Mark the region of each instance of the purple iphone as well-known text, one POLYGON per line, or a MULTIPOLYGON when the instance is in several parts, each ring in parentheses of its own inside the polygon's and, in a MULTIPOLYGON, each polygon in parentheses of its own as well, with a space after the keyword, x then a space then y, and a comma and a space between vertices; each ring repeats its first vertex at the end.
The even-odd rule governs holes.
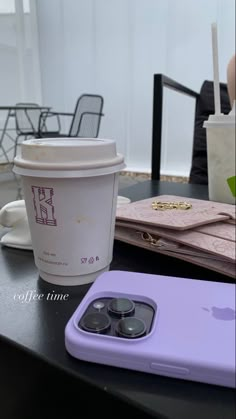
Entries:
POLYGON ((202 382, 230 387, 235 387, 235 284, 231 284, 119 271, 110 271, 97 278, 69 321, 65 330, 65 343, 67 351, 74 357, 81 360, 183 379, 202 382))

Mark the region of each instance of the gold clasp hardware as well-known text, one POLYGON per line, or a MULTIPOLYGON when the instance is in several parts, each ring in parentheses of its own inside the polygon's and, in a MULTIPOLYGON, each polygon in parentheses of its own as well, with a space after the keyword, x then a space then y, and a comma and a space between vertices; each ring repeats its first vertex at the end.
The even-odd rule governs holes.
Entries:
POLYGON ((158 246, 159 237, 158 239, 153 238, 150 233, 144 232, 142 232, 140 233, 143 240, 150 243, 150 244, 154 246, 158 246))
POLYGON ((190 203, 184 202, 168 202, 154 201, 152 204, 152 209, 156 210, 160 210, 162 211, 170 209, 176 209, 187 210, 192 208, 192 206, 190 203))

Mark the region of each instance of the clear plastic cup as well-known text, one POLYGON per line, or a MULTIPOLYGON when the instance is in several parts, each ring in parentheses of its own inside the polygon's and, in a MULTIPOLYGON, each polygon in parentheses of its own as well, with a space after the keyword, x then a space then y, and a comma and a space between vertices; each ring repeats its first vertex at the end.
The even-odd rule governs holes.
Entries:
POLYGON ((213 201, 234 204, 236 199, 235 182, 236 169, 235 166, 235 104, 233 109, 229 115, 210 115, 209 120, 204 122, 204 127, 206 128, 207 142, 208 175, 209 199, 213 201))
POLYGON ((112 260, 119 173, 124 167, 124 157, 116 152, 116 145, 114 140, 71 138, 51 138, 46 139, 36 139, 24 141, 21 146, 21 154, 14 159, 14 172, 21 175, 24 195, 34 254, 35 262, 41 277, 50 283, 62 285, 78 285, 93 282, 99 274, 109 269, 112 260))

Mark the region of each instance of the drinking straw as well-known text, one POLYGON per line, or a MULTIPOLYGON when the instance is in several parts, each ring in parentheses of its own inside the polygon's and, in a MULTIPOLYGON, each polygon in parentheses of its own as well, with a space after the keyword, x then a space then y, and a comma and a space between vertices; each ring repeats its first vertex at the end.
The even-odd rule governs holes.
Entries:
POLYGON ((218 54, 218 48, 217 29, 217 25, 216 23, 212 23, 211 30, 212 28, 212 43, 213 61, 213 65, 214 85, 214 97, 215 111, 215 115, 220 115, 221 113, 220 95, 219 80, 219 75, 218 54))

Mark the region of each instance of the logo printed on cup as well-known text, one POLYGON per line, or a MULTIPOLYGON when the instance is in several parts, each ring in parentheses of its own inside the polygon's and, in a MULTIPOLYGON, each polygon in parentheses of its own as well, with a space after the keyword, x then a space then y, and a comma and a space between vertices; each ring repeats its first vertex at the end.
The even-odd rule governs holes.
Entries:
POLYGON ((36 186, 32 186, 31 188, 33 193, 34 199, 33 198, 35 213, 35 219, 36 223, 42 224, 50 226, 56 226, 57 224, 56 218, 54 216, 54 206, 52 200, 53 194, 54 196, 54 192, 53 188, 41 187, 36 186))

